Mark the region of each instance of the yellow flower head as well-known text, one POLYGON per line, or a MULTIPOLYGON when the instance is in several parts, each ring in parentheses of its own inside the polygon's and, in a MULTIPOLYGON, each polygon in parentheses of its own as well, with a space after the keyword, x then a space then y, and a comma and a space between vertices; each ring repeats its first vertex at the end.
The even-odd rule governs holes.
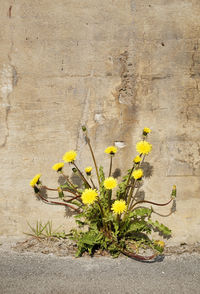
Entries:
POLYGON ((108 154, 114 155, 117 151, 117 147, 113 146, 110 146, 106 148, 104 152, 108 154))
POLYGON ((134 163, 138 164, 142 159, 141 157, 137 155, 134 159, 133 158, 134 163))
POLYGON ((143 135, 145 135, 145 136, 152 131, 150 130, 152 129, 145 127, 143 130, 143 135))
POLYGON ((89 188, 90 189, 85 189, 81 196, 81 198, 84 204, 89 204, 89 205, 94 203, 97 199, 98 194, 97 191, 97 190, 89 188))
POLYGON ((135 180, 138 180, 142 178, 143 174, 143 170, 141 169, 137 169, 133 171, 132 175, 135 180))
POLYGON ((56 164, 52 166, 52 169, 56 171, 61 171, 64 166, 64 163, 56 163, 56 164))
POLYGON ((92 168, 93 167, 89 166, 85 168, 85 171, 87 175, 90 175, 92 170, 92 168))
POLYGON ((37 174, 30 182, 30 186, 34 188, 34 187, 38 182, 41 176, 41 174, 37 174))
POLYGON ((139 141, 136 145, 136 149, 138 153, 143 154, 147 154, 151 151, 152 147, 152 146, 149 142, 145 141, 139 141))
POLYGON ((63 160, 66 162, 74 162, 72 161, 76 160, 77 153, 73 150, 69 150, 71 151, 66 152, 63 157, 63 160))
POLYGON ((122 214, 125 210, 126 212, 127 207, 126 202, 123 200, 117 200, 112 204, 112 208, 111 208, 115 214, 122 214))
POLYGON ((163 248, 165 247, 165 242, 160 240, 156 240, 154 243, 160 247, 163 248))
POLYGON ((114 189, 117 185, 117 180, 112 177, 109 177, 105 179, 103 185, 104 183, 104 187, 109 190, 110 190, 114 189))

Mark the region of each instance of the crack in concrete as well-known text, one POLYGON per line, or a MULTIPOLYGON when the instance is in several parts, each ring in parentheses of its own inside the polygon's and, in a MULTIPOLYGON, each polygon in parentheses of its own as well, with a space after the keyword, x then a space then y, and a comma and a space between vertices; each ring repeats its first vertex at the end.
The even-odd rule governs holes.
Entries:
POLYGON ((4 64, 1 73, 1 89, 0 87, 1 93, 1 98, 3 102, 2 105, 5 109, 5 117, 4 121, 5 127, 5 134, 3 142, 0 146, 0 148, 4 148, 6 146, 9 135, 9 131, 8 118, 10 112, 11 106, 10 99, 10 95, 13 91, 14 88, 17 84, 18 80, 18 76, 17 71, 14 65, 12 65, 12 60, 11 56, 13 51, 14 45, 13 40, 11 40, 11 44, 10 51, 8 54, 9 63, 8 64, 4 64))
POLYGON ((121 67, 120 71, 121 83, 116 89, 116 95, 113 95, 118 98, 118 102, 121 104, 126 104, 124 105, 132 106, 133 104, 134 91, 133 91, 135 83, 135 77, 133 73, 133 66, 132 62, 129 62, 129 56, 128 51, 124 51, 118 58, 118 60, 120 63, 121 67))

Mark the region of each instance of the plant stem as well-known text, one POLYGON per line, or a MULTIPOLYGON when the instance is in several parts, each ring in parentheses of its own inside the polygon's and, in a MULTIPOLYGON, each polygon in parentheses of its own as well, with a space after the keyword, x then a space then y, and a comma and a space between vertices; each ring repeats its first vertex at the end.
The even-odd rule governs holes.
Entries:
POLYGON ((134 169, 135 165, 133 165, 133 166, 129 174, 129 175, 125 189, 124 195, 124 199, 128 198, 126 197, 126 193, 127 191, 127 196, 128 196, 127 188, 129 187, 129 184, 132 173, 134 169))
POLYGON ((133 186, 132 184, 131 189, 128 197, 127 204, 128 209, 129 207, 129 206, 131 199, 135 186, 137 180, 134 179, 133 186))
MULTIPOLYGON (((66 191, 73 194, 74 195, 78 197, 80 196, 80 192, 78 196, 76 193, 76 192, 71 190, 67 188, 64 188, 61 190, 66 191)), ((48 188, 47 186, 43 186, 41 187, 47 190, 54 191, 58 191, 58 189, 56 189, 48 188)), ((78 194, 78 191, 77 192, 78 194)))
POLYGON ((92 148, 90 141, 90 140, 86 134, 86 138, 85 136, 86 140, 86 142, 87 142, 92 156, 96 171, 98 182, 100 187, 100 179, 97 165, 96 161, 92 148))
POLYGON ((80 170, 75 163, 74 161, 73 164, 77 170, 80 176, 86 185, 90 188, 91 188, 90 184, 88 182, 85 178, 81 171, 80 170))
POLYGON ((98 198, 98 202, 97 202, 99 206, 101 215, 102 222, 103 228, 105 228, 106 231, 107 229, 107 227, 105 223, 103 217, 104 219, 104 214, 103 209, 101 205, 100 201, 98 198))
POLYGON ((112 190, 107 190, 107 194, 106 192, 108 199, 108 207, 110 213, 111 210, 111 202, 112 190))
POLYGON ((50 201, 45 198, 39 193, 36 194, 45 202, 51 204, 61 205, 69 207, 77 211, 80 209, 78 208, 76 208, 69 204, 60 202, 52 201, 50 201))
POLYGON ((83 202, 78 198, 80 198, 79 194, 78 196, 73 197, 67 200, 63 199, 63 201, 68 202, 76 199, 81 202, 83 202))
POLYGON ((94 189, 96 189, 96 188, 93 181, 91 177, 90 176, 90 180, 94 189))
POLYGON ((61 173, 66 180, 69 184, 69 186, 70 184, 72 188, 78 192, 77 193, 81 194, 77 191, 77 186, 76 188, 73 183, 70 181, 68 176, 63 173, 63 171, 61 171, 61 173))
POLYGON ((154 211, 153 209, 153 213, 154 213, 162 217, 167 217, 171 215, 172 214, 174 213, 171 211, 167 214, 165 215, 159 213, 154 211))
POLYGON ((109 178, 111 175, 112 165, 112 161, 113 155, 111 155, 110 158, 110 165, 109 174, 109 178))
POLYGON ((167 203, 159 204, 161 203, 156 203, 151 201, 143 200, 139 201, 132 205, 132 207, 130 207, 130 211, 131 210, 138 204, 143 203, 147 203, 152 204, 158 206, 165 206, 169 204, 173 199, 171 198, 167 203))

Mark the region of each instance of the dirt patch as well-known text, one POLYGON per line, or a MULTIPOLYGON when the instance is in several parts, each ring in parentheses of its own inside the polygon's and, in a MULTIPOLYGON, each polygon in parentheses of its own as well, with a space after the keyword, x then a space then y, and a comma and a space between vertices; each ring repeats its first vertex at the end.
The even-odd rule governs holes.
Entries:
MULTIPOLYGON (((76 243, 71 240, 67 239, 49 238, 38 238, 34 237, 26 240, 22 242, 17 242, 12 248, 13 250, 21 253, 22 252, 28 252, 48 254, 52 254, 58 256, 75 256, 75 255, 77 248, 76 243)), ((191 245, 184 243, 180 244, 180 246, 172 246, 166 247, 164 251, 164 255, 168 256, 171 255, 178 255, 186 253, 199 253, 200 255, 200 242, 191 245)), ((95 254, 95 256, 109 256, 108 252, 103 251, 103 252, 99 250, 95 254)))
POLYGON ((164 253, 166 256, 171 255, 178 255, 186 253, 191 253, 189 254, 196 253, 200 254, 200 242, 198 242, 194 244, 181 243, 179 246, 170 246, 165 248, 164 253))
POLYGON ((13 250, 21 253, 22 252, 30 252, 48 254, 53 254, 57 256, 74 256, 76 252, 77 248, 76 244, 72 241, 68 239, 48 238, 38 238, 34 237, 26 240, 22 242, 17 242, 15 246, 12 247, 13 250))

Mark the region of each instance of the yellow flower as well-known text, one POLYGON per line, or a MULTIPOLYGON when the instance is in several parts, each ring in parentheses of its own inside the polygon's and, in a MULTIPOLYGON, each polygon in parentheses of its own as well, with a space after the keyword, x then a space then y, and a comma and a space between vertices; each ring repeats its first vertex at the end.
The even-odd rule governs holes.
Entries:
POLYGON ((143 170, 141 169, 137 169, 133 171, 132 175, 135 180, 140 179, 142 178, 143 174, 143 170))
POLYGON ((136 145, 136 149, 138 153, 143 154, 147 154, 151 151, 152 147, 152 146, 149 142, 145 141, 139 141, 136 145))
POLYGON ((61 171, 64 166, 64 163, 56 163, 56 164, 52 166, 52 169, 56 171, 61 171))
POLYGON ((117 151, 117 147, 113 146, 110 146, 106 148, 104 152, 108 154, 114 155, 117 151))
POLYGON ((104 182, 104 187, 107 189, 111 190, 117 186, 117 180, 112 177, 109 177, 105 179, 104 182))
POLYGON ((133 160, 135 164, 136 162, 136 164, 140 162, 142 159, 141 157, 137 155, 133 160))
POLYGON ((71 151, 66 152, 63 157, 63 160, 66 162, 72 162, 76 159, 77 153, 73 150, 69 150, 71 151))
POLYGON ((146 127, 143 129, 143 135, 146 135, 151 132, 151 129, 146 127))
POLYGON ((34 188, 34 187, 38 182, 41 176, 41 174, 37 174, 30 182, 30 186, 34 188))
POLYGON ((126 202, 123 200, 117 200, 112 204, 112 208, 111 208, 115 214, 120 214, 124 212, 125 210, 126 212, 127 207, 126 202))
POLYGON ((87 175, 91 175, 92 168, 93 167, 89 166, 85 168, 85 171, 87 175))
POLYGON ((164 248, 165 244, 165 242, 160 240, 156 240, 154 243, 159 246, 159 247, 164 248))
POLYGON ((81 198, 84 204, 92 204, 97 200, 97 196, 98 196, 97 190, 89 188, 90 189, 85 189, 81 196, 81 198))

